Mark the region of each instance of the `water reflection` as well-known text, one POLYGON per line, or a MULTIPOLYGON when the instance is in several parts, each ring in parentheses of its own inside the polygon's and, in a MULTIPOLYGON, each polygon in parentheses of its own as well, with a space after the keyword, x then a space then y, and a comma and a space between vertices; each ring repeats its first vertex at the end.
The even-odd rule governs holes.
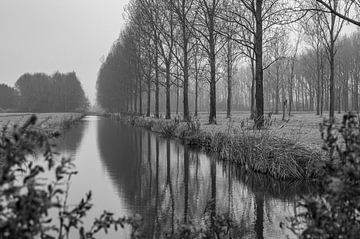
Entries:
POLYGON ((74 157, 79 147, 84 134, 84 131, 86 131, 88 126, 88 122, 86 121, 82 121, 82 122, 78 124, 70 130, 66 131, 62 133, 61 137, 58 138, 56 142, 57 151, 61 152, 64 156, 74 157))
MULTIPOLYGON (((145 130, 129 127, 118 122, 102 118, 87 118, 83 123, 70 130, 68 140, 64 147, 71 150, 77 147, 75 157, 80 174, 73 184, 73 198, 78 198, 87 190, 91 188, 94 192, 94 202, 97 211, 93 215, 104 209, 112 210, 121 215, 129 215, 140 214, 144 218, 145 224, 144 229, 149 238, 157 238, 165 232, 173 233, 178 223, 193 220, 204 223, 209 218, 205 215, 218 215, 227 214, 237 222, 238 227, 232 234, 238 238, 285 238, 286 236, 279 226, 280 222, 284 222, 286 217, 294 213, 294 203, 299 195, 308 192, 308 185, 298 182, 279 182, 263 175, 249 173, 239 170, 223 161, 219 161, 195 150, 183 145, 179 142, 162 138, 145 130), (79 144, 82 134, 83 140, 79 144)), ((120 238, 116 233, 100 238, 120 238)), ((124 239, 128 237, 125 232, 121 230, 120 237, 124 239)))
POLYGON ((284 234, 279 227, 280 221, 285 221, 285 217, 292 214, 292 202, 296 199, 296 195, 306 192, 307 186, 301 183, 280 183, 262 175, 250 174, 234 168, 182 145, 178 142, 161 138, 154 134, 140 129, 131 128, 120 123, 103 119, 99 121, 98 134, 98 141, 102 161, 110 173, 113 183, 118 188, 119 196, 125 199, 127 207, 134 213, 140 214, 145 218, 146 224, 145 230, 155 238, 165 230, 173 231, 177 220, 185 222, 192 220, 204 220, 205 210, 213 215, 227 213, 239 223, 241 230, 237 232, 247 237, 266 238, 277 238, 284 234))

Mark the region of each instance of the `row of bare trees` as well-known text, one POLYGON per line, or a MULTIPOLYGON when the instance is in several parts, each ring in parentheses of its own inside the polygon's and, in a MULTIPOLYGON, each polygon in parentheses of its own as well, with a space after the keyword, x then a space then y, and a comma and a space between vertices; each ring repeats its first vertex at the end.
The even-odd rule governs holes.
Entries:
MULTIPOLYGON (((354 97, 358 94, 357 84, 358 80, 348 64, 340 64, 339 59, 348 53, 337 54, 350 47, 358 49, 355 43, 356 35, 349 38, 341 38, 341 32, 348 21, 360 25, 354 16, 359 4, 356 0, 335 1, 308 0, 304 1, 292 0, 229 0, 131 0, 127 8, 127 24, 99 72, 98 83, 98 100, 101 105, 111 111, 130 111, 142 114, 145 106, 147 117, 153 112, 155 117, 160 117, 161 111, 165 111, 165 118, 170 119, 172 112, 179 113, 180 100, 184 120, 190 120, 190 108, 196 117, 199 111, 207 110, 209 114, 209 123, 216 123, 217 107, 226 104, 227 117, 231 116, 232 106, 237 105, 236 109, 249 109, 256 125, 260 128, 264 121, 264 109, 278 114, 282 104, 284 113, 286 105, 289 115, 293 109, 314 110, 315 104, 318 115, 324 110, 329 110, 331 119, 334 115, 335 106, 346 110, 347 101, 345 95, 351 84, 354 97), (342 95, 342 102, 335 102, 336 93, 342 95)), ((354 56, 353 64, 358 66, 359 62, 354 56)), ((349 51, 353 57, 357 51, 349 51)), ((353 105, 359 105, 352 98, 353 105)))
MULTIPOLYGON (((265 103, 265 109, 277 114, 282 111, 286 110, 286 114, 290 116, 292 111, 311 111, 316 112, 316 115, 323 115, 323 111, 330 111, 330 72, 329 56, 324 48, 317 42, 312 39, 313 35, 305 35, 304 37, 309 43, 299 55, 295 59, 295 67, 291 68, 292 59, 286 58, 278 61, 267 70, 265 84, 268 90, 264 92, 265 103), (288 101, 287 107, 285 109, 282 103, 288 101)), ((360 78, 359 72, 360 62, 359 54, 360 52, 360 35, 358 31, 348 36, 345 36, 339 39, 335 46, 336 52, 334 60, 334 107, 334 111, 359 111, 359 88, 358 86, 360 78)), ((286 50, 274 47, 274 55, 280 50, 286 50)))

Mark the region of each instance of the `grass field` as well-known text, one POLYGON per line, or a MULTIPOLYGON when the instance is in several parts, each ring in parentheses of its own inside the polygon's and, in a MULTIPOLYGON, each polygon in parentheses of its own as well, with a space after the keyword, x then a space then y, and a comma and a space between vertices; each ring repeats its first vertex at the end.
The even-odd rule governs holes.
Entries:
MULTIPOLYGON (((282 115, 280 114, 271 116, 270 123, 266 130, 270 133, 279 137, 291 140, 315 150, 321 151, 322 141, 320 131, 320 124, 328 115, 326 112, 323 117, 314 115, 316 113, 300 112, 294 112, 290 118, 286 115, 286 121, 282 121, 282 115)), ((221 132, 225 132, 231 128, 240 129, 242 124, 244 128, 252 129, 254 121, 249 119, 250 114, 247 112, 234 112, 230 121, 226 117, 226 113, 221 112, 217 114, 217 125, 207 125, 208 119, 208 113, 200 113, 198 117, 201 123, 201 129, 206 131, 221 132)), ((336 114, 336 122, 340 122, 343 114, 336 114)))
MULTIPOLYGON (((66 122, 69 122, 77 119, 81 117, 83 115, 79 113, 37 113, 38 120, 37 121, 37 126, 41 127, 41 128, 53 130, 58 130, 63 127, 66 122)), ((32 114, 33 113, 0 113, 0 127, 6 125, 11 126, 16 124, 17 125, 21 125, 28 119, 29 119, 32 114)))

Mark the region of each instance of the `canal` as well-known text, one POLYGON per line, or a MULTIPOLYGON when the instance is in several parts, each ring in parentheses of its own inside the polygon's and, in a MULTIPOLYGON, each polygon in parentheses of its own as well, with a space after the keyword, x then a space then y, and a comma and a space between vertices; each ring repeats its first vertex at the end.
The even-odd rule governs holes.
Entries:
MULTIPOLYGON (((285 182, 277 181, 264 175, 247 172, 232 165, 184 145, 180 141, 165 139, 158 135, 140 128, 135 128, 113 120, 96 116, 88 116, 64 134, 58 143, 57 150, 64 156, 73 157, 79 174, 72 178, 69 201, 76 204, 88 191, 92 190, 94 207, 88 216, 87 224, 105 210, 111 211, 120 216, 129 216, 140 215, 144 220, 144 230, 149 238, 157 238, 162 234, 167 232, 171 233, 179 223, 193 221, 204 225, 211 215, 225 215, 235 221, 237 226, 233 233, 239 238, 285 238, 292 235, 289 230, 281 229, 280 223, 287 222, 287 218, 296 213, 295 204, 299 196, 308 192, 308 185, 303 182, 285 182)), ((129 228, 101 236, 98 238, 129 238, 129 228)))

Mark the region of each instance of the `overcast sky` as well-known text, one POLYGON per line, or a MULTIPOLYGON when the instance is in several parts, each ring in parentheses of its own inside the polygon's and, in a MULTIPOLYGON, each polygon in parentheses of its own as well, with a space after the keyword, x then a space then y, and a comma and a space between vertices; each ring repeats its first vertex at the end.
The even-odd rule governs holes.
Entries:
POLYGON ((5 83, 13 86, 18 78, 25 72, 43 72, 51 74, 57 71, 64 72, 75 71, 79 78, 87 95, 94 103, 96 92, 96 83, 97 73, 100 66, 100 58, 108 53, 111 46, 118 36, 121 28, 124 24, 124 7, 129 0, 0 0, 0 83, 5 83))

